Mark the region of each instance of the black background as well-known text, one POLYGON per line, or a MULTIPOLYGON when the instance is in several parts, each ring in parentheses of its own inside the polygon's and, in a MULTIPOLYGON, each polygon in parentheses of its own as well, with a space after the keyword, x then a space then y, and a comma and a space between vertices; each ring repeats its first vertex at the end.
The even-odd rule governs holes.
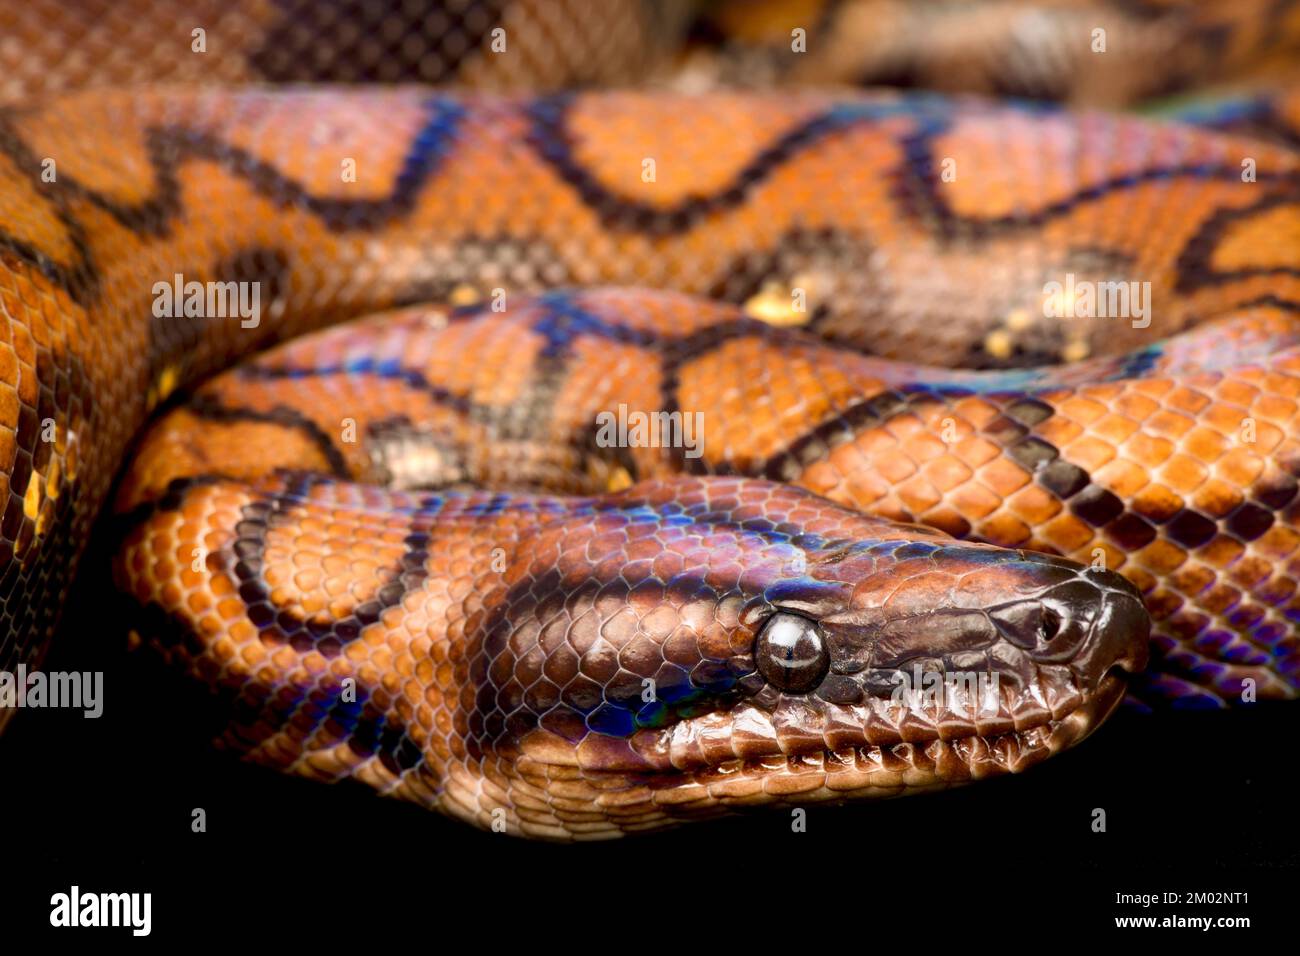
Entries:
MULTIPOLYGON (((214 751, 208 743, 216 719, 202 693, 147 654, 125 652, 125 621, 103 588, 107 561, 101 543, 90 554, 45 670, 104 670, 104 714, 99 720, 60 710, 20 710, 0 739, 0 807, 7 888, 0 896, 0 932, 6 940, 49 930, 50 896, 76 883, 86 891, 151 891, 154 940, 306 938, 375 940, 412 931, 434 950, 462 933, 490 933, 492 944, 585 938, 592 947, 605 938, 640 947, 793 928, 812 945, 842 932, 866 946, 878 931, 932 942, 1033 929, 1115 933, 1113 917, 1159 914, 1250 916, 1252 930, 1214 930, 1224 942, 1294 925, 1300 856, 1294 707, 1266 703, 1228 712, 1119 712, 1084 744, 1027 772, 938 794, 838 808, 808 808, 806 833, 792 833, 788 810, 758 813, 610 843, 557 847, 481 832, 415 806, 376 797, 362 785, 326 786, 277 774, 214 751), (1115 903, 1116 892, 1248 891, 1246 904, 1145 909, 1115 903), (206 810, 207 833, 191 832, 191 811, 206 810), (1092 832, 1093 808, 1106 810, 1107 832, 1092 832)), ((132 941, 126 929, 82 929, 52 936, 96 943, 132 941)))

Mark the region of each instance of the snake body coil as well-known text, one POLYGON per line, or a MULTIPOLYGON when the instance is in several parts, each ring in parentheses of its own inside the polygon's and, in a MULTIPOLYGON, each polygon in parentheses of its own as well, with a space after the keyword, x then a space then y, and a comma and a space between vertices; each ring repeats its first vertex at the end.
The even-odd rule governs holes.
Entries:
POLYGON ((1275 240, 1300 224, 1299 163, 1287 149, 1171 125, 917 96, 590 94, 525 100, 340 91, 78 93, 4 114, 0 127, 0 297, 9 337, 0 354, 0 458, 3 462, 3 667, 38 660, 81 550, 131 438, 154 407, 240 356, 337 319, 424 301, 482 300, 476 307, 419 307, 297 341, 207 382, 148 433, 120 486, 118 582, 139 607, 141 636, 234 700, 230 744, 269 764, 329 780, 349 775, 480 823, 553 838, 609 835, 751 803, 864 796, 937 786, 1025 766, 1087 734, 1121 695, 1112 668, 1142 669, 1149 608, 1157 670, 1148 692, 1238 698, 1247 678, 1262 697, 1296 697, 1300 353, 1295 352, 1296 250, 1275 240), (1149 281, 1150 324, 1100 315, 1039 322, 1048 283, 1108 283, 1123 275, 1149 281), (912 667, 999 675, 991 711, 897 702, 894 677, 912 667), (157 310, 158 283, 259 283, 257 321, 157 310), (621 410, 701 416, 700 447, 602 440, 598 423, 621 410), (933 365, 996 366, 1037 360, 1068 363, 1045 371, 943 371, 933 365))

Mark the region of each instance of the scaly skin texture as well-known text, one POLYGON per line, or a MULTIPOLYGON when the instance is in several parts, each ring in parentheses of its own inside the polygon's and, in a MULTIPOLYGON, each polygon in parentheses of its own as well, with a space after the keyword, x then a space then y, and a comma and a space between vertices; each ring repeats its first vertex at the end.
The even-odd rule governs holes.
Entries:
POLYGON ((78 89, 117 86, 223 86, 296 83, 454 83, 460 87, 489 90, 542 91, 597 83, 622 86, 636 83, 673 53, 686 25, 694 0, 335 0, 193 0, 180 11, 172 0, 32 0, 24 4, 6 4, 0 13, 0 101, 17 102, 78 89), (493 50, 494 31, 505 31, 509 51, 493 50), (202 28, 202 50, 191 31, 202 28))
MULTIPOLYGON (((393 92, 101 92, 6 111, 0 123, 1 303, 9 342, 0 352, 0 467, 5 501, 0 548, 5 667, 39 658, 92 521, 130 438, 159 401, 237 357, 318 324, 404 302, 479 295, 529 309, 520 293, 562 283, 657 285, 749 303, 774 321, 804 322, 809 329, 889 355, 928 363, 982 365, 1121 352, 1190 324, 1263 310, 1286 314, 1295 300, 1295 159, 1287 150, 1128 118, 1026 112, 976 103, 889 95, 699 98, 613 93, 514 101, 393 92), (1044 282, 1121 278, 1151 281, 1154 304, 1150 327, 1109 319, 1037 322, 1044 282), (257 280, 262 292, 260 322, 155 313, 158 282, 257 280), (795 286, 806 294, 808 311, 773 314, 768 299, 795 286), (1244 156, 1256 162, 1255 181, 1242 181, 1244 156)), ((740 433, 766 458, 870 397, 871 385, 839 350, 789 345, 794 360, 785 379, 765 370, 772 343, 719 339, 708 327, 677 363, 675 387, 685 408, 711 400, 720 433, 710 464, 740 433)), ((1080 430, 1114 418, 1115 432, 1095 432, 1114 448, 1151 424, 1130 391, 1152 387, 1112 383, 1045 423, 1012 416, 1002 431, 1065 428, 1042 440, 1077 459, 1086 502, 1069 497, 1072 515, 1050 516, 1046 492, 1026 502, 1028 479, 1009 437, 979 467, 1002 470, 982 504, 955 496, 942 508, 913 492, 906 475, 856 473, 830 458, 806 483, 876 508, 858 488, 878 489, 918 515, 995 538, 996 527, 973 528, 1017 490, 1029 532, 1047 520, 1076 528, 1076 539, 1129 496, 1125 475, 1161 464, 1155 452, 1138 452, 1127 473, 1070 445, 1080 430)), ((1286 385, 1258 387, 1263 372, 1221 373, 1210 403, 1169 391, 1166 411, 1185 415, 1187 442, 1176 465, 1162 465, 1185 505, 1158 523, 1157 539, 1195 551, 1185 524, 1224 521, 1238 535, 1234 497, 1282 498, 1285 459, 1257 461, 1287 444, 1286 385), (1275 443, 1231 455, 1219 409, 1250 410, 1275 443), (1202 470, 1215 493, 1193 497, 1202 470)), ((482 369, 475 402, 517 397, 574 416, 598 382, 590 338, 625 381, 661 376, 667 367, 642 341, 692 310, 654 304, 610 315, 606 324, 633 323, 634 335, 602 334, 581 312, 535 327, 517 341, 484 338, 461 369, 482 369)), ((1187 611, 1214 619, 1213 640, 1232 645, 1210 673, 1188 675, 1212 684, 1221 662, 1274 671, 1268 693, 1291 693, 1289 634, 1265 638, 1286 652, 1274 664, 1241 658, 1235 639, 1219 637, 1223 591, 1188 588, 1187 611)), ((957 435, 986 440, 999 411, 982 397, 954 407, 957 435)), ((164 561, 131 590, 176 614, 179 600, 164 561)), ((1006 598, 993 589, 943 591, 967 609, 997 607, 1006 598)), ((1102 674, 1085 668, 1082 707, 1102 710, 1102 674)), ((525 401, 504 417, 523 425, 536 420, 525 401)), ((1262 573, 1286 576, 1280 546, 1262 573)), ((939 499, 962 482, 950 462, 939 499)), ((864 544, 881 535, 867 528, 840 536, 864 544)), ((226 517, 243 505, 200 505, 226 517)))
POLYGON ((1117 575, 1054 558, 955 542, 936 532, 868 519, 799 489, 769 482, 720 478, 649 482, 597 499, 499 493, 401 494, 318 475, 278 473, 247 484, 200 475, 135 508, 117 566, 120 586, 140 603, 144 636, 177 664, 229 697, 232 725, 223 742, 272 767, 326 781, 351 776, 377 789, 507 833, 551 839, 602 839, 740 808, 891 796, 1022 770, 1086 736, 1120 699, 1123 685, 1111 668, 1140 669, 1146 659, 1147 618, 1136 591, 1117 575), (808 682, 793 683, 764 665, 764 634, 779 619, 811 628, 822 658, 808 682), (924 698, 900 696, 899 675, 917 673, 987 678, 924 698))
POLYGON ((1191 87, 1262 77, 1276 85, 1279 73, 1291 66, 1300 43, 1300 6, 1292 0, 983 0, 961 3, 933 0, 723 0, 707 12, 721 50, 714 68, 729 82, 752 83, 889 85, 1064 101, 1076 105, 1117 107, 1191 87), (791 55, 791 29, 804 28, 808 55, 791 55))
POLYGON ((682 474, 735 474, 794 483, 854 509, 1008 547, 1050 552, 1119 570, 1140 588, 1155 619, 1155 666, 1148 692, 1238 701, 1247 687, 1264 699, 1300 695, 1300 642, 1295 634, 1300 456, 1300 326, 1275 307, 1210 325, 1134 354, 1038 371, 964 373, 884 361, 743 316, 737 309, 673 294, 615 289, 553 293, 514 305, 509 312, 414 310, 304 338, 204 385, 190 405, 164 418, 145 440, 123 486, 122 509, 161 496, 170 483, 212 473, 248 479, 275 468, 310 468, 376 484, 538 486, 576 493, 682 474), (699 426, 668 449, 602 439, 602 415, 616 417, 682 412, 699 426), (337 424, 347 415, 357 439, 349 442, 337 424))

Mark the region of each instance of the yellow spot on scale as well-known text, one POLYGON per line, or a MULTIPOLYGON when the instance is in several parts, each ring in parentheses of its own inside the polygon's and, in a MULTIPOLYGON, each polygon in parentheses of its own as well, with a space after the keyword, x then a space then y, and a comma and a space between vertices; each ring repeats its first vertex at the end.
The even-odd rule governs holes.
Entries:
POLYGON ((176 389, 179 379, 178 370, 173 366, 166 366, 160 374, 157 386, 160 401, 165 399, 176 389))
POLYGON ((70 485, 76 481, 78 462, 78 434, 69 427, 66 432, 64 456, 65 460, 66 480, 70 485))
POLYGON ((1062 352, 1062 357, 1065 362, 1076 362, 1087 358, 1090 353, 1090 347, 1086 341, 1080 340, 1073 340, 1066 345, 1062 352))
POLYGON ((606 488, 609 493, 618 492, 630 487, 633 483, 631 475, 627 469, 619 465, 611 471, 606 480, 606 488))
POLYGON ((762 290, 744 303, 743 309, 750 316, 775 326, 798 326, 807 322, 811 313, 808 309, 796 310, 792 290, 774 282, 765 283, 762 290))
POLYGON ((26 517, 35 522, 39 518, 41 501, 40 476, 34 473, 30 478, 24 498, 24 513, 26 517))
POLYGON ((51 457, 49 465, 49 474, 46 480, 45 494, 49 499, 54 500, 58 498, 60 490, 59 476, 60 472, 59 459, 56 457, 51 457))
POLYGON ((478 289, 466 283, 460 283, 452 289, 448 297, 448 301, 452 306, 462 307, 475 305, 483 299, 478 289))
POLYGON ((1003 359, 1010 357, 1013 349, 1013 342, 1011 334, 1003 329, 996 329, 988 334, 984 341, 984 350, 994 358, 1003 359))
POLYGON ((179 383, 179 370, 174 366, 169 365, 160 372, 156 381, 149 389, 146 398, 147 405, 151 409, 167 399, 170 394, 175 390, 179 383))
POLYGON ((1033 321, 1027 309, 1020 308, 1014 310, 1007 314, 1005 321, 1006 328, 1012 331, 1024 331, 1030 328, 1033 323, 1033 321))

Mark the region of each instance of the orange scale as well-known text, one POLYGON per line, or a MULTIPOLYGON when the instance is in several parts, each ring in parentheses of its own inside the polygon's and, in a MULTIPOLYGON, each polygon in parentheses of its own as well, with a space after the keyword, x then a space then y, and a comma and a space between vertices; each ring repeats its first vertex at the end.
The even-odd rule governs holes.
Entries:
POLYGON ((921 476, 917 475, 897 487, 895 492, 899 501, 912 515, 922 514, 941 503, 944 497, 942 493, 930 482, 921 476))
POLYGON ((947 505, 942 505, 918 517, 921 522, 932 526, 946 533, 959 538, 967 536, 970 530, 970 523, 955 509, 947 505))
POLYGON ((1277 575, 1255 590, 1255 596, 1270 605, 1279 606, 1290 600, 1295 594, 1299 585, 1295 579, 1282 575, 1277 575))
POLYGON ((1224 378, 1216 390, 1217 397, 1219 401, 1244 407, 1248 407, 1254 403, 1260 395, 1260 388, 1241 378, 1224 378))
POLYGON ((227 597, 235 593, 236 587, 232 576, 223 574, 210 579, 209 584, 209 588, 214 595, 220 597, 227 597))
MULTIPOLYGON (((891 495, 890 481, 879 475, 858 473, 851 477, 847 485, 846 493, 842 496, 838 495, 834 498, 849 506, 869 507, 874 511, 878 511, 882 501, 891 495)), ((901 513, 901 508, 895 504, 892 513, 901 513)))
MULTIPOLYGON (((368 662, 370 658, 370 648, 363 642, 352 642, 345 645, 343 651, 343 656, 349 660, 357 664, 362 664, 368 662)), ((371 682, 374 678, 373 674, 368 673, 367 675, 357 675, 371 682)))
POLYGON ((1119 445, 1124 442, 1138 430, 1139 424, 1131 419, 1119 414, 1108 414, 1092 424, 1090 434, 1097 438, 1107 441, 1114 445, 1119 445))
POLYGON ((1091 434, 1086 434, 1062 450, 1062 457, 1091 474, 1115 458, 1116 452, 1112 444, 1091 434))
POLYGON ((1155 524, 1160 524, 1174 517, 1184 506, 1184 498, 1162 484, 1151 482, 1146 485, 1134 495, 1129 504, 1130 509, 1155 524))
POLYGON ((1239 440, 1239 436, 1245 433, 1250 416, 1248 409, 1248 403, 1243 404, 1216 404, 1200 416, 1200 424, 1209 428, 1215 429, 1234 440, 1239 440))
POLYGON ((1255 399, 1251 407, 1251 413, 1259 418, 1275 421, 1288 421, 1293 418, 1300 407, 1297 403, 1286 397, 1261 391, 1255 399))
POLYGON ((1248 555, 1235 564, 1229 572, 1229 580, 1253 594, 1261 584, 1269 579, 1273 572, 1272 563, 1256 555, 1248 555))
POLYGON ((1177 439, 1184 435, 1195 426, 1196 422, 1195 418, 1169 408, 1164 408, 1152 414, 1144 423, 1144 430, 1155 435, 1172 439, 1177 439))
POLYGON ((1175 446, 1169 439, 1143 431, 1136 431, 1123 443, 1123 451, 1129 457, 1141 463, 1148 468, 1163 463, 1174 453, 1175 446))
POLYGON ((1130 499, 1138 493, 1151 481, 1148 469, 1125 459, 1120 458, 1112 461, 1092 473, 1093 482, 1100 485, 1125 500, 1130 499))
MULTIPOLYGON (((975 526, 978 539, 1006 547, 1023 547, 1029 545, 1033 537, 1031 527, 1023 521, 1009 513, 999 513, 975 526)), ((966 514, 965 507, 959 505, 966 514)))
POLYGON ((1218 431, 1198 425, 1184 436, 1180 443, 1180 447, 1182 451, 1208 464, 1215 462, 1223 455, 1228 448, 1227 439, 1218 431))
POLYGON ((238 649, 234 642, 224 636, 210 643, 205 653, 219 663, 224 664, 236 659, 238 655, 238 649))
POLYGON ((1190 496, 1208 477, 1209 473, 1207 468, 1197 460, 1185 454, 1179 453, 1171 457, 1159 470, 1158 478, 1171 488, 1175 492, 1190 496))
POLYGON ((1238 540, 1227 535, 1219 535, 1196 551, 1198 559, 1215 568, 1227 568, 1239 559, 1246 552, 1246 546, 1238 540))
POLYGON ((1257 454, 1250 447, 1233 449, 1226 454, 1215 464, 1214 474, 1222 480, 1241 488, 1250 488, 1263 472, 1266 464, 1265 460, 1257 454))
POLYGON ((191 591, 187 596, 184 603, 185 609, 190 617, 197 617, 212 607, 214 602, 211 594, 204 590, 199 589, 191 591))
POLYGON ((948 502, 969 520, 978 520, 986 517, 1001 507, 1006 496, 989 489, 984 483, 985 475, 981 475, 981 480, 968 482, 957 487, 948 496, 948 502))
POLYGON ((998 458, 981 467, 976 473, 976 482, 986 490, 1000 499, 1004 499, 1029 484, 1031 476, 1021 465, 1007 458, 998 458))
POLYGON ((970 468, 975 469, 986 464, 999 456, 1001 452, 998 446, 989 440, 973 435, 950 445, 953 453, 970 468))
POLYGON ((1237 606, 1241 601, 1241 592, 1236 588, 1224 583, 1220 583, 1200 595, 1197 605, 1216 616, 1222 615, 1237 606))
POLYGON ((240 643, 239 656, 240 661, 251 671, 266 662, 269 655, 266 646, 257 639, 256 629, 249 621, 237 621, 230 629, 231 635, 240 643))
MULTIPOLYGON (((226 620, 235 620, 244 617, 244 608, 243 601, 240 601, 238 597, 226 597, 217 602, 217 613, 226 620)), ((215 587, 212 591, 216 591, 215 587)))
POLYGON ((1195 598, 1212 586, 1216 578, 1215 570, 1206 567, 1201 563, 1198 554, 1197 562, 1186 566, 1169 576, 1170 585, 1185 596, 1195 598))
POLYGON ((1061 554, 1072 554, 1082 549, 1094 539, 1095 533, 1092 528, 1073 514, 1062 513, 1042 527, 1039 533, 1040 538, 1061 554))
POLYGON ((1261 388, 1267 393, 1293 399, 1300 395, 1300 353, 1296 353, 1281 360, 1261 376, 1261 388))
POLYGON ((947 406, 937 404, 929 408, 921 410, 920 414, 924 416, 927 426, 931 431, 942 434, 951 431, 954 437, 951 441, 945 437, 945 443, 951 446, 959 443, 977 439, 979 433, 985 424, 997 416, 986 413, 988 409, 977 406, 963 408, 959 406, 947 406))
POLYGON ((1274 453, 1282 451, 1279 447, 1286 437, 1285 432, 1269 423, 1257 420, 1255 428, 1255 445, 1261 453, 1274 453))
POLYGON ((1300 546, 1300 533, 1283 524, 1274 524, 1266 533, 1252 543, 1252 548, 1260 552, 1278 562, 1284 561, 1294 555, 1300 546))
POLYGON ((1053 494, 1036 484, 1030 484, 1006 498, 1006 505, 1011 512, 1031 525, 1036 526, 1046 522, 1060 513, 1063 507, 1062 502, 1053 494))
POLYGON ((957 458, 949 454, 928 460, 921 469, 921 474, 928 478, 940 492, 947 492, 968 481, 973 475, 973 471, 957 458))
MULTIPOLYGON (((919 427, 919 421, 909 423, 894 433, 906 443, 906 452, 918 463, 946 455, 948 447, 944 442, 928 430, 922 430, 918 427, 914 429, 909 427, 912 423, 919 427)), ((889 427, 893 431, 893 421, 889 427)))
POLYGON ((1199 416, 1204 409, 1211 404, 1212 399, 1200 391, 1184 385, 1178 385, 1166 397, 1166 406, 1193 416, 1199 416))
POLYGON ((1134 391, 1128 391, 1119 396, 1114 404, 1113 409, 1115 413, 1139 423, 1155 413, 1160 407, 1159 403, 1150 397, 1134 391))
POLYGON ((861 453, 862 459, 874 461, 881 457, 893 454, 902 454, 900 447, 901 443, 897 437, 887 430, 882 428, 874 428, 869 430, 862 432, 851 442, 839 447, 844 448, 852 448, 861 453))

